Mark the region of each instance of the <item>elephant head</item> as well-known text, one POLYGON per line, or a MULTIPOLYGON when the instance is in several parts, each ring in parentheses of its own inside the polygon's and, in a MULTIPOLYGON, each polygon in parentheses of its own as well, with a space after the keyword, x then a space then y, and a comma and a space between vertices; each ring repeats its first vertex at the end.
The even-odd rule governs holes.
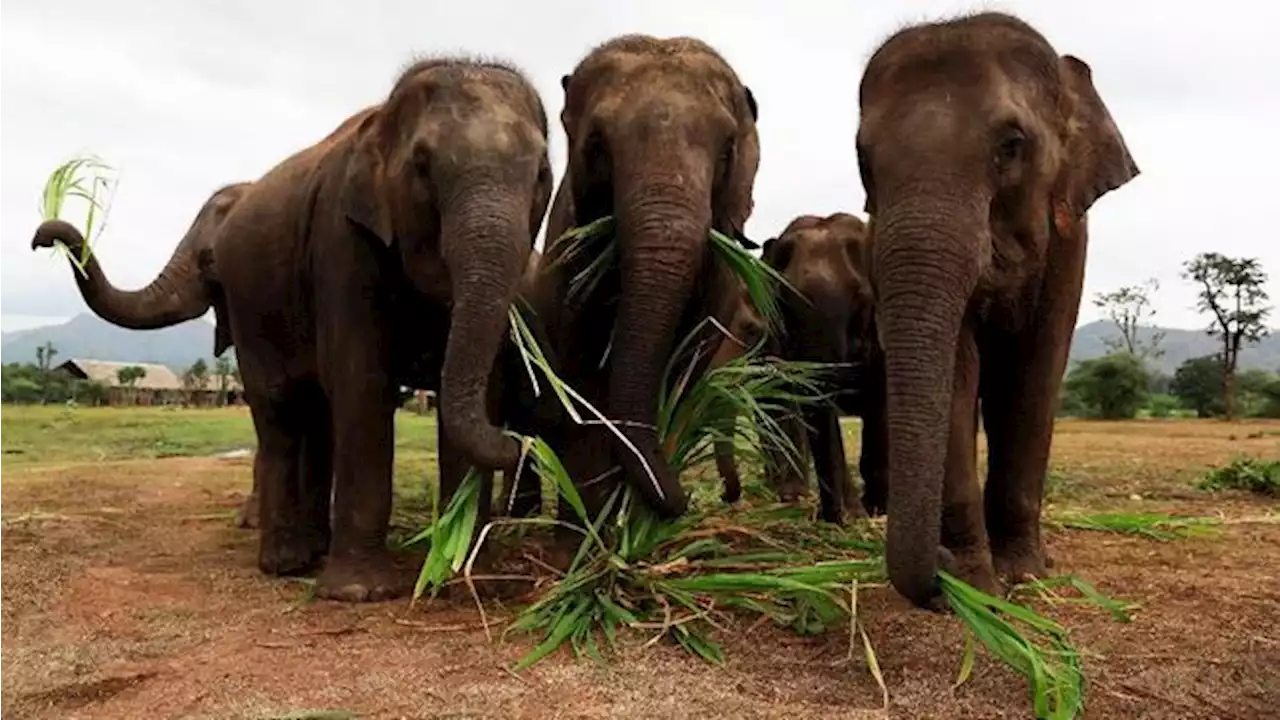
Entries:
POLYGON ((1139 172, 1113 120, 1094 87, 1089 66, 1079 58, 1058 54, 1042 35, 1020 19, 997 13, 984 13, 949 21, 916 25, 893 34, 870 58, 860 85, 861 121, 856 135, 859 166, 873 223, 872 275, 876 297, 876 320, 885 356, 889 479, 887 545, 889 578, 900 593, 922 606, 937 596, 941 500, 956 353, 962 324, 992 308, 1028 304, 1055 270, 1044 267, 1048 248, 1054 243, 1079 243, 1082 258, 1084 214, 1101 196, 1126 184, 1139 172))
POLYGON ((777 238, 766 241, 763 252, 765 262, 779 272, 797 292, 784 291, 780 302, 786 334, 786 356, 791 359, 829 363, 848 363, 856 360, 853 354, 868 351, 869 345, 859 341, 864 338, 874 341, 873 296, 868 269, 867 249, 869 244, 866 224, 854 215, 841 212, 825 217, 806 215, 795 218, 777 238))
MULTIPOLYGON (((159 275, 145 287, 132 291, 118 290, 106 277, 93 253, 89 253, 82 272, 73 265, 73 272, 82 297, 93 312, 105 320, 122 327, 139 330, 163 328, 199 317, 207 312, 217 299, 217 284, 205 273, 226 215, 252 187, 252 183, 242 182, 225 186, 214 192, 201 208, 159 275)), ((52 247, 56 241, 63 243, 74 258, 85 257, 86 239, 75 227, 61 220, 48 220, 38 227, 31 242, 32 249, 52 247)), ((220 355, 230 344, 228 327, 219 307, 215 355, 220 355)))
POLYGON ((661 515, 680 515, 688 500, 662 454, 654 425, 662 375, 681 332, 689 330, 694 304, 719 293, 697 289, 710 275, 708 231, 712 228, 739 237, 752 209, 752 189, 759 159, 755 99, 730 66, 716 51, 697 39, 630 35, 613 39, 591 52, 562 82, 566 97, 561 119, 568 138, 569 168, 561 193, 567 193, 575 226, 611 215, 616 217, 620 292, 607 383, 608 413, 645 461, 621 446, 616 455, 626 478, 661 515))
POLYGON ((444 429, 470 461, 482 469, 495 469, 515 464, 519 446, 488 420, 486 409, 487 384, 505 336, 508 313, 550 198, 552 179, 547 152, 547 119, 538 93, 519 71, 504 64, 435 58, 412 64, 400 77, 385 103, 357 117, 356 137, 343 171, 341 207, 348 219, 397 252, 405 274, 419 291, 451 305, 450 327, 441 371, 440 416, 444 429))

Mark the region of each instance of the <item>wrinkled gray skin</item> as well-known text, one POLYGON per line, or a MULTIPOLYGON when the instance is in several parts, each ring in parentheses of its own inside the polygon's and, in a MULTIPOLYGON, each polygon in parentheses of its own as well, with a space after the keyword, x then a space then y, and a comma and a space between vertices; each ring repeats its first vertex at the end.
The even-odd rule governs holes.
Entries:
POLYGON ((1086 213, 1101 196, 1130 182, 1139 171, 1094 84, 1089 66, 1075 56, 1059 55, 1040 33, 1014 16, 984 13, 949 21, 912 26, 893 35, 872 55, 861 82, 858 155, 873 235, 872 271, 877 324, 886 363, 888 482, 887 565, 893 587, 918 606, 941 606, 936 570, 941 566, 983 589, 997 590, 997 574, 1013 580, 1046 575, 1047 562, 1039 531, 1043 488, 1052 437, 1054 409, 1080 303, 1087 242, 1086 213), (976 433, 980 399, 989 452, 988 478, 982 490, 976 475, 976 433))

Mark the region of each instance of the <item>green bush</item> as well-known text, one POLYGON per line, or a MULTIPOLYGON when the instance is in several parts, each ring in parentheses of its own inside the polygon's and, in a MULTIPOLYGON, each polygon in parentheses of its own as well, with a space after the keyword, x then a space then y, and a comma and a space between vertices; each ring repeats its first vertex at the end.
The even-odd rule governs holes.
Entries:
POLYGON ((1140 359, 1127 352, 1117 352, 1098 358, 1081 361, 1069 373, 1065 383, 1067 396, 1076 398, 1090 416, 1109 420, 1132 419, 1146 403, 1149 395, 1150 374, 1140 359))
POLYGON ((1147 405, 1147 411, 1151 418, 1168 418, 1174 416, 1177 410, 1181 407, 1179 399, 1172 395, 1160 393, 1151 395, 1148 400, 1147 405))

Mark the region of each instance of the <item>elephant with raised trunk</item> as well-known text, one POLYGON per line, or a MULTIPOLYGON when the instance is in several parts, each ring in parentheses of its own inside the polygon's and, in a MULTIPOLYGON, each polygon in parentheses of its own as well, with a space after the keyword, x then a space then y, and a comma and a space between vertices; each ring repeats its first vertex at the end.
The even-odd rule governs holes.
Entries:
MULTIPOLYGON (((828 379, 834 398, 777 419, 801 454, 798 463, 776 452, 767 462, 766 476, 783 501, 790 502, 807 491, 807 470, 812 459, 818 481, 821 517, 828 522, 842 523, 846 514, 883 514, 886 494, 883 401, 883 365, 876 332, 869 268, 869 236, 864 221, 848 212, 826 216, 804 215, 793 219, 778 237, 765 241, 762 260, 788 281, 780 290, 781 332, 766 339, 767 351, 787 360, 831 364, 835 367, 828 379), (860 470, 865 485, 860 504, 847 467, 839 416, 845 413, 863 418, 860 470)), ((735 316, 731 331, 736 336, 743 335, 749 343, 758 341, 764 329, 754 309, 744 303, 735 316)), ((717 445, 717 466, 727 490, 738 485, 730 444, 717 445)), ((742 353, 742 343, 726 337, 713 361, 714 366, 742 353)))
POLYGON ((1090 66, 1076 57, 1059 54, 1036 29, 1008 14, 984 13, 906 28, 887 39, 870 58, 861 82, 857 153, 873 235, 872 271, 877 325, 886 367, 888 470, 887 568, 894 588, 919 606, 937 606, 940 594, 936 571, 941 566, 982 588, 997 589, 997 577, 1045 576, 1047 564, 1039 527, 1056 401, 1080 304, 1087 243, 1086 213, 1101 196, 1128 183, 1140 173, 1092 80, 1090 66), (988 478, 981 489, 975 471, 979 401, 989 449, 988 478))
MULTIPOLYGON (((203 205, 167 263, 156 278, 144 288, 131 291, 118 289, 108 280, 95 255, 89 253, 83 265, 83 272, 72 263, 73 275, 83 298, 90 309, 101 318, 118 326, 136 330, 161 329, 203 316, 211 307, 215 314, 214 356, 221 356, 232 344, 224 293, 214 268, 214 249, 229 211, 252 187, 252 182, 240 182, 224 186, 215 191, 203 205)), ((75 227, 63 221, 53 220, 40 225, 31 242, 32 249, 48 248, 61 241, 75 258, 85 258, 86 239, 75 227)), ((235 523, 241 527, 256 527, 258 516, 256 482, 254 490, 238 510, 235 523)))
MULTIPOLYGON (((604 428, 563 422, 542 434, 560 454, 571 475, 584 485, 587 504, 598 507, 608 484, 593 481, 620 465, 623 478, 662 516, 682 515, 687 506, 687 496, 666 461, 655 426, 662 375, 678 343, 709 315, 727 323, 736 301, 738 281, 711 250, 708 237, 711 228, 739 239, 752 209, 752 190, 759 159, 755 99, 723 57, 699 39, 628 35, 613 39, 591 51, 561 83, 566 95, 561 118, 568 140, 568 162, 548 219, 548 246, 531 303, 559 355, 559 374, 612 420, 640 456, 604 428), (566 259, 563 232, 607 216, 614 216, 619 261, 588 297, 570 294, 571 279, 595 258, 566 259)), ((516 507, 517 514, 531 513, 537 502, 516 507)))
POLYGON ((319 143, 298 152, 268 171, 229 211, 214 251, 214 268, 223 292, 258 441, 254 472, 261 502, 259 567, 269 574, 305 573, 328 555, 316 584, 319 596, 348 601, 378 600, 408 589, 385 544, 392 499, 393 416, 399 385, 440 388, 440 446, 483 470, 514 465, 519 445, 486 419, 486 388, 507 329, 507 313, 550 199, 552 180, 547 153, 547 120, 538 93, 520 71, 500 63, 441 57, 412 63, 397 79, 386 101, 355 114, 319 143))
MULTIPOLYGON (((107 279, 96 257, 90 252, 83 266, 83 275, 72 261, 73 275, 83 298, 91 310, 104 320, 121 327, 137 330, 159 329, 197 318, 214 308, 216 322, 214 356, 220 355, 232 344, 221 290, 213 270, 213 251, 229 211, 253 186, 249 181, 224 186, 215 191, 203 205, 167 263, 155 280, 142 289, 130 291, 118 289, 107 279)), ((40 224, 31 242, 32 249, 48 248, 61 241, 75 258, 85 258, 86 239, 74 226, 58 219, 40 224)))

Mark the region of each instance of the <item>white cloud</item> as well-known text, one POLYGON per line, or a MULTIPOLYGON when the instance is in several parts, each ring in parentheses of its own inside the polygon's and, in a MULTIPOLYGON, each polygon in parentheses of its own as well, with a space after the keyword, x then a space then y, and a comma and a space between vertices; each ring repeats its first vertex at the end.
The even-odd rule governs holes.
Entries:
MULTIPOLYGON (((1257 256, 1280 279, 1280 247, 1266 218, 1272 169, 1280 165, 1280 46, 1268 36, 1280 21, 1280 6, 1223 0, 1205 8, 1153 2, 914 2, 869 4, 675 1, 632 3, 550 0, 538 3, 367 1, 359 12, 350 2, 226 2, 211 4, 65 0, 57 4, 9 3, 0 29, 3 90, 0 193, 0 251, 5 315, 71 315, 84 309, 64 260, 28 249, 40 188, 49 170, 79 150, 93 150, 122 170, 121 183, 99 253, 109 277, 123 287, 140 287, 158 271, 210 191, 227 182, 256 177, 281 159, 324 136, 347 115, 383 97, 399 68, 417 52, 464 51, 512 58, 528 71, 542 94, 554 129, 551 149, 558 176, 564 160, 559 79, 591 46, 622 32, 699 35, 722 51, 754 91, 761 108, 762 159, 749 235, 762 238, 775 233, 798 213, 861 210, 863 198, 853 150, 859 74, 878 41, 905 23, 982 7, 1015 11, 1041 29, 1057 49, 1086 59, 1143 172, 1132 184, 1100 200, 1092 213, 1086 294, 1156 276, 1163 284, 1157 303, 1164 324, 1199 328, 1190 288, 1177 275, 1183 261, 1202 249, 1257 256)), ((1082 321, 1097 316, 1088 301, 1081 308, 1082 321)))

